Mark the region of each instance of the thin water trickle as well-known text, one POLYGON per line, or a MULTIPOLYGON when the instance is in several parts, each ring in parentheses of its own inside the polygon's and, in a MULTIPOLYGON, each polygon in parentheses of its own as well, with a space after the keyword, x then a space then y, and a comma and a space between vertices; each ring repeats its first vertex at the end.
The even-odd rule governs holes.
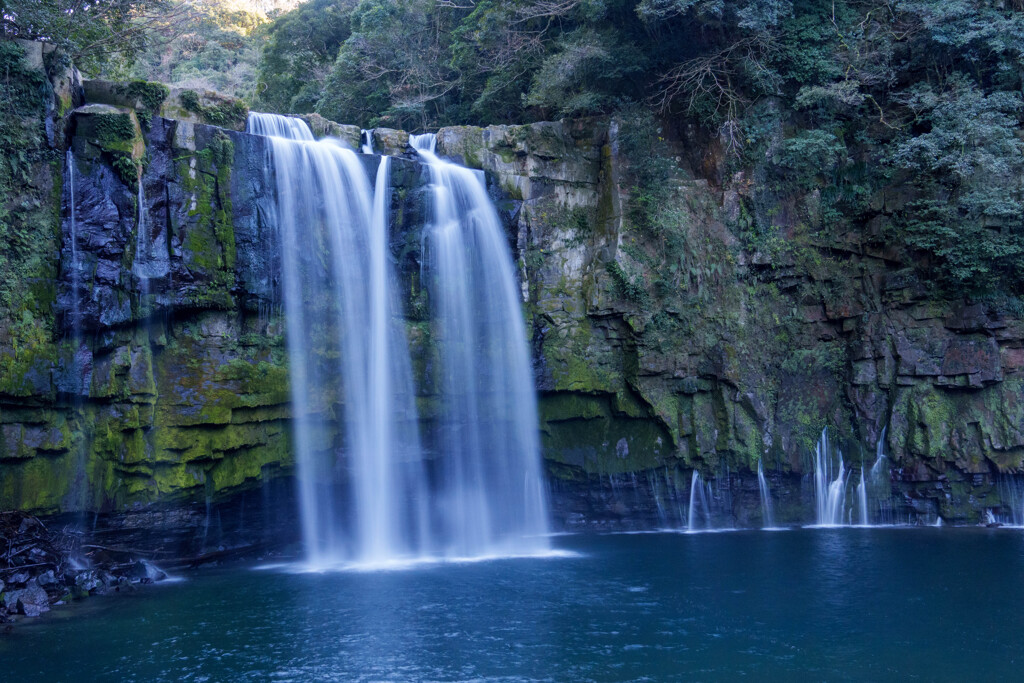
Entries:
POLYGON ((773 506, 769 487, 764 474, 763 467, 763 462, 759 460, 757 470, 763 520, 763 527, 774 528, 775 526, 773 506))
MULTIPOLYGON (((83 347, 81 306, 80 299, 82 291, 81 282, 81 266, 78 245, 78 231, 76 209, 75 180, 75 160, 73 152, 69 147, 66 154, 66 167, 68 194, 67 202, 69 226, 71 284, 70 301, 71 310, 70 331, 71 377, 72 405, 76 413, 80 413, 82 406, 82 396, 87 385, 85 377, 85 351, 83 347)), ((89 492, 87 469, 88 451, 86 439, 81 438, 76 449, 74 479, 71 486, 70 507, 83 512, 88 504, 89 492)))
POLYGON ((884 452, 884 447, 887 427, 883 427, 880 436, 876 445, 876 458, 874 463, 871 468, 871 482, 876 485, 888 484, 888 477, 887 458, 884 452))
POLYGON ((870 526, 867 493, 867 483, 863 466, 861 468, 861 477, 860 482, 857 487, 859 523, 860 526, 870 526))
MULTIPOLYGON (((75 354, 77 360, 77 342, 81 338, 80 287, 81 270, 78 251, 78 237, 77 230, 75 188, 75 162, 73 152, 69 147, 66 154, 66 163, 69 195, 68 202, 68 209, 70 228, 71 265, 71 277, 72 281, 71 306, 72 318, 71 322, 72 338, 76 345, 75 354)), ((80 376, 75 378, 80 381, 80 376)))
POLYGON ((150 280, 166 276, 170 270, 170 259, 166 244, 161 242, 162 233, 154 234, 153 227, 149 218, 143 177, 140 171, 138 176, 137 205, 136 246, 131 272, 139 279, 140 303, 140 313, 145 314, 146 301, 150 290, 150 280))

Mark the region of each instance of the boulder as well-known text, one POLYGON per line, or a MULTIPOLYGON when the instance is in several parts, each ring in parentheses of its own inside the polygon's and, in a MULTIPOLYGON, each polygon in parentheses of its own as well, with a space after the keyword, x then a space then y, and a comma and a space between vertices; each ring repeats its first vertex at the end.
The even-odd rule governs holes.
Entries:
POLYGON ((9 590, 1 594, 3 605, 8 612, 15 612, 17 608, 17 604, 21 594, 24 589, 20 590, 9 590))
POLYGON ((335 138, 340 140, 353 150, 359 151, 361 144, 361 129, 357 126, 340 124, 325 118, 318 114, 314 113, 297 116, 306 122, 315 137, 319 139, 326 137, 335 138))
POLYGON ((409 134, 404 131, 386 128, 377 128, 372 131, 373 139, 373 147, 376 153, 394 156, 400 156, 406 154, 409 150, 409 134))
POLYGON ((19 592, 17 600, 17 609, 18 613, 31 617, 35 617, 49 610, 49 599, 46 591, 34 582, 29 587, 19 592))
POLYGON ((36 581, 41 587, 45 588, 49 586, 55 586, 58 584, 58 580, 52 569, 36 577, 36 581))
POLYGON ((22 571, 14 574, 9 577, 9 581, 11 585, 24 585, 28 583, 31 577, 27 571, 22 571))
POLYGON ((85 592, 90 593, 95 591, 103 587, 103 582, 96 575, 95 571, 90 570, 78 574, 75 578, 75 583, 76 587, 85 592))

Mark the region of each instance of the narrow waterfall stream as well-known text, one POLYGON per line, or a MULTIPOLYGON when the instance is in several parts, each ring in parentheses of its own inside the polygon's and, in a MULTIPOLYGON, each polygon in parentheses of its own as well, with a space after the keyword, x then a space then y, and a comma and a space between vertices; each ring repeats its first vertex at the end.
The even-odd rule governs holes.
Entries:
POLYGON ((508 244, 478 173, 438 159, 424 137, 421 154, 430 167, 433 220, 424 230, 424 276, 429 284, 442 373, 439 451, 429 463, 420 445, 410 360, 389 250, 390 158, 381 157, 373 190, 358 154, 334 140, 316 141, 306 124, 297 118, 252 113, 248 131, 271 139, 268 166, 274 177, 292 391, 301 514, 308 561, 315 568, 350 562, 373 567, 412 560, 537 553, 548 549, 546 497, 541 476, 536 400, 517 286, 508 244), (330 414, 334 403, 342 404, 344 444, 330 443, 330 414), (341 352, 336 364, 327 360, 333 347, 341 352))
POLYGON ((709 501, 708 487, 703 481, 702 477, 698 471, 694 470, 692 476, 689 502, 687 532, 693 532, 711 529, 711 513, 709 501))
POLYGON ((70 230, 71 272, 71 280, 72 294, 71 299, 72 327, 72 338, 76 346, 81 336, 81 317, 80 302, 81 280, 81 269, 79 260, 77 226, 75 204, 75 162, 73 150, 68 148, 65 159, 68 191, 68 210, 70 230))
POLYGON ((824 429, 816 447, 814 466, 814 477, 816 504, 816 520, 818 526, 840 526, 844 524, 846 493, 849 473, 844 464, 842 453, 837 451, 833 457, 827 433, 824 429), (838 465, 834 467, 834 461, 838 459, 838 465))
MULTIPOLYGON (((140 171, 137 181, 137 215, 135 252, 132 264, 132 272, 139 280, 140 291, 144 297, 149 294, 149 280, 166 276, 170 271, 170 255, 162 232, 155 233, 148 215, 148 206, 143 179, 143 175, 140 171)), ((145 309, 149 302, 140 301, 140 310, 145 309)))
MULTIPOLYGON (((83 395, 88 385, 86 377, 87 356, 88 352, 83 346, 81 300, 83 291, 82 284, 82 267, 78 243, 79 239, 76 210, 75 175, 75 159, 73 150, 68 148, 65 159, 65 169, 67 181, 67 210, 69 230, 68 235, 70 251, 70 356, 71 362, 69 368, 72 375, 71 385, 73 390, 72 406, 76 412, 81 410, 83 395)), ((83 438, 75 447, 74 473, 69 497, 78 508, 84 510, 89 500, 89 486, 87 469, 88 459, 87 440, 83 438)))
POLYGON ((775 528, 774 513, 770 490, 764 474, 763 466, 763 462, 759 459, 757 470, 759 488, 763 518, 763 522, 762 526, 766 528, 775 528))

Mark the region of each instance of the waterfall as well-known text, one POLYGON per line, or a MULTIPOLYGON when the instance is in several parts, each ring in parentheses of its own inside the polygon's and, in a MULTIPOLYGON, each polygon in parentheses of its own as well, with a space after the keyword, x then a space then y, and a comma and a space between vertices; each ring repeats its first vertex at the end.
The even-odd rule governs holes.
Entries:
POLYGON ((767 528, 775 528, 773 507, 770 492, 763 470, 763 462, 759 459, 757 472, 763 518, 763 526, 767 528))
POLYGON ((419 443, 407 344, 396 301, 387 248, 388 162, 384 159, 378 172, 376 199, 357 154, 332 140, 315 141, 306 123, 294 118, 254 113, 249 118, 249 132, 268 136, 276 185, 277 217, 281 253, 283 301, 286 315, 300 506, 307 557, 313 567, 351 560, 363 563, 378 563, 423 555, 432 549, 423 511, 426 482, 419 443), (328 415, 333 401, 342 402, 343 450, 330 441, 328 415), (334 347, 341 352, 336 361, 331 360, 334 347))
MULTIPOLYGON (((81 285, 81 266, 78 248, 78 231, 76 211, 75 178, 75 161, 73 151, 69 148, 66 154, 66 165, 68 196, 67 201, 69 224, 71 286, 70 299, 71 314, 70 327, 72 387, 73 391, 72 405, 77 414, 81 411, 84 394, 88 383, 85 377, 88 355, 82 344, 81 285)), ((76 449, 74 480, 71 486, 71 502, 83 515, 89 499, 87 464, 88 460, 88 444, 83 438, 76 449)), ((79 526, 84 525, 79 519, 79 526)))
POLYGON ((435 155, 436 135, 411 136, 410 142, 430 168, 433 220, 424 233, 423 273, 436 319, 442 367, 441 473, 437 494, 446 553, 456 555, 501 552, 534 552, 547 549, 547 506, 540 463, 536 397, 517 280, 508 241, 480 173, 442 160, 435 155))
POLYGON ((837 453, 838 457, 838 467, 833 478, 833 464, 827 434, 827 428, 822 433, 816 448, 814 467, 814 477, 817 519, 817 526, 841 526, 844 522, 843 518, 848 474, 844 464, 841 452, 837 453))
POLYGON ((889 460, 884 452, 887 428, 883 427, 876 445, 876 455, 875 460, 871 467, 868 477, 869 490, 875 500, 874 507, 878 516, 876 523, 881 524, 897 524, 894 509, 896 505, 892 497, 889 460))
MULTIPOLYGON (((170 259, 166 244, 156 243, 161 234, 153 235, 151 223, 148 219, 147 205, 143 179, 140 171, 138 178, 137 203, 138 210, 135 253, 132 265, 132 271, 139 279, 140 292, 144 296, 149 293, 149 279, 166 276, 170 270, 170 259)), ((140 311, 144 302, 140 301, 140 311)))
POLYGON ((426 152, 432 155, 436 155, 436 134, 428 133, 423 134, 415 134, 409 136, 409 145, 421 153, 426 152))
POLYGON ((867 486, 864 469, 862 465, 861 470, 861 480, 857 487, 859 522, 859 526, 870 526, 868 509, 867 486))
POLYGON ((886 435, 886 427, 883 427, 878 441, 876 445, 876 458, 871 470, 871 482, 877 486, 883 483, 888 483, 889 478, 886 466, 887 458, 884 452, 884 446, 886 435))
MULTIPOLYGON (((71 273, 71 286, 72 338, 75 344, 75 356, 77 360, 78 342, 81 338, 80 285, 80 265, 78 251, 78 243, 75 200, 74 156, 72 149, 68 148, 66 155, 66 162, 69 194, 68 203, 68 210, 70 225, 71 273)), ((76 377, 76 381, 81 381, 81 377, 76 377)))
POLYGON ((420 445, 410 359, 389 250, 390 158, 381 157, 373 190, 359 156, 334 140, 315 141, 306 123, 291 117, 251 113, 248 131, 269 138, 268 165, 274 181, 292 395, 293 423, 303 535, 309 563, 316 568, 346 562, 375 566, 410 560, 538 552, 548 548, 546 499, 540 467, 537 409, 524 325, 510 255, 496 212, 475 172, 444 162, 425 149, 421 154, 430 166, 434 221, 424 229, 424 269, 436 317, 433 334, 442 364, 440 448, 429 470, 420 445), (331 418, 340 403, 343 443, 334 441, 331 418))
POLYGON ((1014 475, 1004 475, 999 478, 998 487, 1003 506, 1009 510, 1009 516, 1001 515, 999 522, 1016 527, 1024 527, 1024 479, 1014 475))
POLYGON ((361 153, 370 155, 374 154, 373 141, 373 130, 361 129, 361 153))
POLYGON ((692 473, 689 506, 687 531, 692 532, 701 530, 697 526, 699 516, 703 516, 703 530, 711 529, 711 514, 709 502, 708 487, 704 483, 699 472, 695 469, 692 473))

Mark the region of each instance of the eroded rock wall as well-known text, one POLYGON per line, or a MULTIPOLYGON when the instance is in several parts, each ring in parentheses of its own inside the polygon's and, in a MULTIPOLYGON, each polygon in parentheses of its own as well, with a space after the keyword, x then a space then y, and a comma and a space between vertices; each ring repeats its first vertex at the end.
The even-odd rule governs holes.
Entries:
MULTIPOLYGON (((892 518, 971 521, 1004 504, 999 479, 1021 471, 1024 458, 1024 322, 993 302, 937 299, 913 268, 885 247, 884 224, 903 202, 897 187, 872 200, 872 214, 853 225, 830 225, 814 190, 778 197, 767 211, 753 170, 716 175, 715 149, 677 139, 679 173, 663 202, 672 228, 658 233, 637 224, 635 170, 622 148, 622 122, 595 120, 440 130, 438 152, 486 172, 519 264, 540 394, 543 446, 558 516, 565 523, 634 524, 682 523, 693 469, 714 483, 723 516, 742 524, 760 524, 755 471, 763 460, 781 522, 808 521, 814 500, 807 481, 816 439, 827 426, 854 468, 873 464, 882 433, 893 476, 873 495, 892 518), (755 219, 770 227, 771 241, 748 239, 755 219)), ((86 102, 73 70, 46 70, 55 98, 23 123, 35 155, 4 201, 22 242, 3 253, 21 288, 5 289, 0 331, 0 506, 36 511, 114 510, 220 499, 292 471, 288 374, 280 305, 273 177, 267 175, 267 141, 239 131, 161 117, 145 106, 86 102)), ((437 416, 437 369, 427 293, 419 281, 421 231, 429 209, 427 169, 416 161, 404 131, 374 131, 375 144, 393 153, 391 250, 399 271, 424 434, 437 416)), ((342 449, 339 396, 312 397, 328 428, 314 440, 327 452, 342 449)), ((319 129, 357 139, 353 128, 317 121, 319 129)), ((371 180, 380 158, 364 155, 371 180)))
POLYGON ((700 166, 681 175, 670 199, 685 247, 682 262, 665 261, 673 246, 639 228, 630 216, 629 160, 619 151, 619 122, 577 121, 522 126, 442 129, 438 151, 492 173, 505 191, 527 289, 537 367, 545 455, 567 509, 610 510, 618 506, 654 520, 663 503, 688 499, 690 468, 729 482, 731 515, 740 522, 757 521, 756 462, 763 458, 773 489, 785 492, 781 515, 786 522, 810 520, 813 495, 799 479, 811 472, 815 443, 825 426, 842 446, 848 465, 871 467, 880 437, 892 468, 891 490, 878 494, 889 518, 977 520, 985 507, 1001 507, 1000 478, 1021 471, 1024 461, 1021 356, 1024 322, 990 302, 938 299, 910 265, 887 251, 878 225, 900 206, 898 187, 873 201, 876 212, 854 227, 825 225, 815 192, 784 198, 769 216, 777 249, 762 252, 743 241, 759 188, 742 172, 716 183, 701 177, 700 166))

